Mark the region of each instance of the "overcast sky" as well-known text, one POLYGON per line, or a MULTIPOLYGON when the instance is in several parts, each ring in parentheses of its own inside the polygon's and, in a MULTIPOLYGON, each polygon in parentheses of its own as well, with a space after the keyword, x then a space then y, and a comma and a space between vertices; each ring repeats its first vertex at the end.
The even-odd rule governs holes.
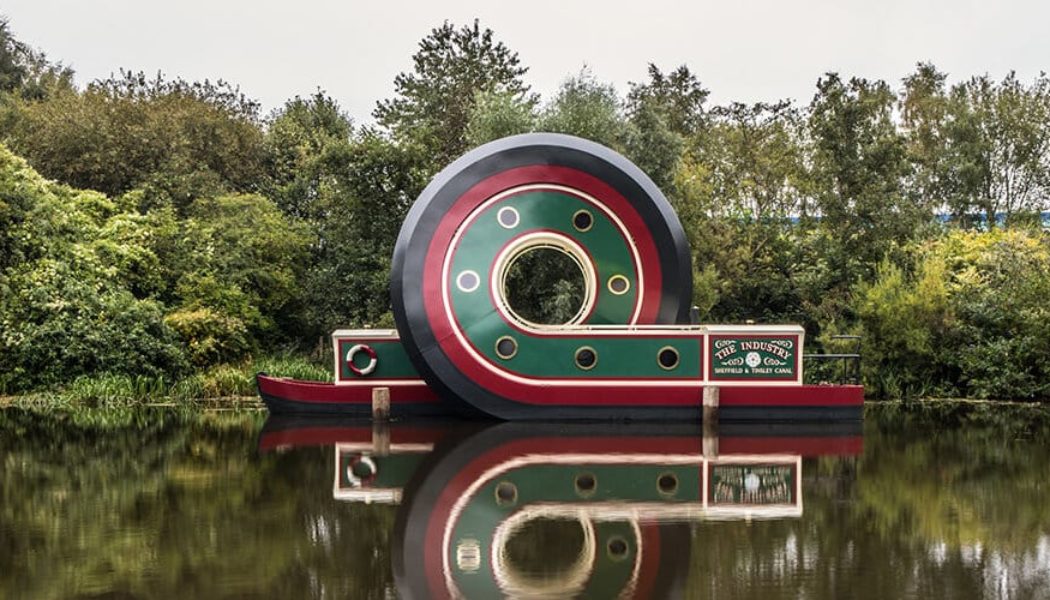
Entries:
POLYGON ((808 103, 817 77, 827 71, 887 80, 895 85, 919 61, 932 61, 954 80, 986 72, 999 79, 1012 68, 1027 80, 1050 67, 1050 2, 1043 0, 728 0, 720 2, 529 0, 523 2, 462 0, 405 2, 394 0, 353 1, 179 0, 95 0, 89 1, 5 0, 0 7, 18 38, 75 68, 79 85, 124 68, 193 79, 224 78, 261 101, 268 112, 296 94, 307 95, 319 87, 330 92, 358 122, 368 122, 376 100, 392 95, 394 75, 409 68, 419 40, 446 19, 459 25, 477 18, 521 57, 533 89, 547 97, 565 77, 587 64, 595 75, 625 93, 628 82, 644 80, 648 61, 668 70, 685 62, 700 78, 716 103, 791 98, 808 103))

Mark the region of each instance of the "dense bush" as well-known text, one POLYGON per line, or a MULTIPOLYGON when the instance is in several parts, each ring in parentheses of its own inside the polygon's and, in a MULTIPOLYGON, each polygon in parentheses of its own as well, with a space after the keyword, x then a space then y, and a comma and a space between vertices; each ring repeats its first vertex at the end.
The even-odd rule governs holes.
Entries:
POLYGON ((171 329, 163 322, 164 306, 141 292, 154 286, 150 273, 157 257, 141 242, 150 236, 145 222, 134 215, 120 212, 119 205, 94 192, 82 192, 45 181, 22 161, 0 145, 0 208, 6 248, 0 279, 0 388, 16 390, 67 380, 81 374, 101 372, 154 375, 179 373, 186 367, 184 355, 171 329))
POLYGON ((1050 312, 1046 303, 1050 295, 1050 238, 1044 233, 1015 230, 997 230, 985 233, 956 231, 912 247, 912 268, 907 271, 887 261, 880 267, 875 281, 856 285, 853 308, 864 336, 865 378, 873 393, 880 396, 916 395, 925 393, 952 394, 982 398, 1050 398, 1050 312))

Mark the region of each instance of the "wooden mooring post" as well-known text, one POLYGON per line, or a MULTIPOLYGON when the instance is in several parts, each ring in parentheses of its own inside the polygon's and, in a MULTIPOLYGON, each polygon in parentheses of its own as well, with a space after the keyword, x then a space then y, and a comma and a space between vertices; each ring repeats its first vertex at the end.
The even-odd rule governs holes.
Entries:
POLYGON ((718 454, 718 418, 719 396, 719 387, 708 386, 703 388, 703 401, 702 430, 703 440, 702 449, 704 457, 716 457, 718 454))
POLYGON ((374 421, 385 421, 389 420, 390 414, 390 389, 387 387, 376 387, 372 389, 372 416, 374 421))

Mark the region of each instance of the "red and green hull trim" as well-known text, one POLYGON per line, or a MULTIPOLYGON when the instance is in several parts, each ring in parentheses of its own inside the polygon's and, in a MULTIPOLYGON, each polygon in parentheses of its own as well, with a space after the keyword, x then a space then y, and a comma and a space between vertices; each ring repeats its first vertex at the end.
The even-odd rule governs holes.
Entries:
MULTIPOLYGON (((392 417, 461 417, 454 404, 446 402, 416 371, 394 330, 340 330, 333 334, 336 379, 333 383, 301 381, 261 374, 257 376, 259 393, 273 415, 331 415, 366 418, 371 416, 373 390, 379 386, 389 389, 392 417), (351 348, 365 344, 376 353, 375 368, 371 373, 360 375, 348 367, 356 363, 361 371, 372 359, 364 352, 350 353, 351 348)), ((861 420, 863 405, 863 389, 859 386, 825 385, 800 385, 762 382, 761 378, 748 386, 749 380, 732 381, 729 386, 716 379, 709 384, 720 386, 720 420, 725 421, 830 421, 861 420)), ((693 401, 678 412, 678 417, 689 422, 699 422, 702 412, 701 399, 703 382, 693 381, 693 401)), ((715 365, 736 361, 730 356, 719 360, 706 362, 708 372, 715 365)), ((659 391, 648 390, 649 397, 659 391)))

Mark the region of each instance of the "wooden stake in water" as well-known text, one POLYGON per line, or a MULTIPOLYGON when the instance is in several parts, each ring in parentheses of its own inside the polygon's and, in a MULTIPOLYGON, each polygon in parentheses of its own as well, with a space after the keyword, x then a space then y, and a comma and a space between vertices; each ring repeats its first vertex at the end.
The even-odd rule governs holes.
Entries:
POLYGON ((372 415, 374 420, 379 421, 385 421, 389 419, 390 415, 390 389, 387 387, 376 387, 372 389, 372 415))

